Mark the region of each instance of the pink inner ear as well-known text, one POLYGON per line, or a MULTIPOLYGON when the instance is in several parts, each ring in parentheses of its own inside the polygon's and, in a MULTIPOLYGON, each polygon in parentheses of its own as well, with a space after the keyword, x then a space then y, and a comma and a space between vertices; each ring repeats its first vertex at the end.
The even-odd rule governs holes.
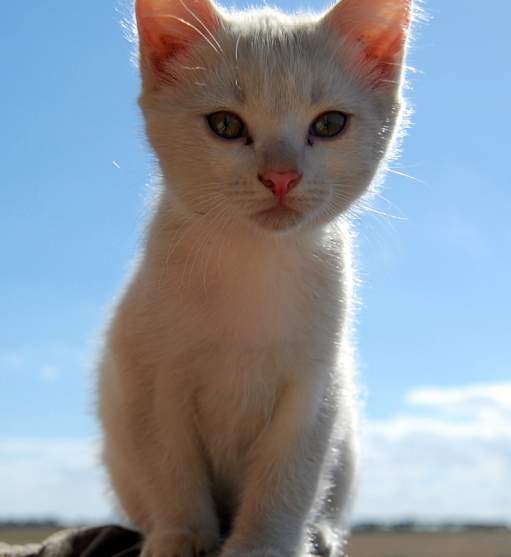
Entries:
POLYGON ((217 12, 209 0, 136 0, 136 14, 140 40, 140 47, 143 61, 150 64, 158 73, 163 73, 167 62, 186 50, 190 45, 202 39, 210 43, 213 39, 212 35, 219 23, 217 12))
POLYGON ((373 76, 378 81, 390 80, 395 76, 401 63, 411 18, 411 0, 342 0, 327 14, 326 19, 341 35, 358 43, 361 47, 364 58, 369 62, 375 63, 373 76))
POLYGON ((378 59, 383 61, 396 59, 402 50, 406 35, 406 31, 409 26, 410 20, 410 15, 408 10, 403 12, 395 14, 395 16, 392 20, 388 20, 386 25, 382 28, 375 26, 374 30, 369 29, 366 34, 363 32, 359 38, 364 43, 367 56, 374 59, 378 59))

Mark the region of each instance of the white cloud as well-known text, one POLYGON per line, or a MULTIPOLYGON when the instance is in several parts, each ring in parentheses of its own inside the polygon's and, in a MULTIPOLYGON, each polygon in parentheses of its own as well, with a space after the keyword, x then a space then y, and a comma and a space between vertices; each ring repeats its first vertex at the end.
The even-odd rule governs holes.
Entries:
POLYGON ((484 406, 496 404, 511 411, 511 383, 500 383, 498 384, 477 384, 456 388, 423 388, 417 389, 408 394, 406 399, 409 403, 417 405, 445 407, 447 405, 453 405, 459 407, 462 405, 482 405, 484 406))
POLYGON ((56 517, 64 521, 105 521, 110 514, 110 507, 106 495, 106 483, 97 464, 99 460, 97 443, 91 439, 53 440, 25 439, 0 439, 0 477, 2 481, 0 487, 0 518, 56 517))
MULTIPOLYGON (((402 411, 388 420, 370 421, 365 424, 363 461, 360 490, 355 507, 355 518, 360 519, 392 520, 412 517, 429 520, 511 520, 511 383, 465 386, 458 388, 421 388, 408 393, 402 411)), ((106 482, 98 465, 98 444, 91 439, 54 440, 0 439, 0 518, 55 516, 65 520, 106 521, 111 514, 109 499, 106 495, 106 482)))
POLYGON ((358 517, 395 519, 409 516, 432 520, 450 518, 454 519, 511 521, 511 383, 497 384, 479 384, 453 388, 420 388, 409 393, 406 399, 409 409, 389 420, 366 423, 364 445, 365 451, 361 485, 356 510, 358 517))
POLYGON ((94 370, 96 355, 100 352, 96 342, 89 341, 90 349, 69 345, 59 342, 54 342, 43 346, 31 345, 22 346, 12 351, 0 351, 0 378, 14 378, 18 381, 26 381, 36 379, 44 383, 54 383, 60 380, 71 381, 80 373, 83 379, 94 370))

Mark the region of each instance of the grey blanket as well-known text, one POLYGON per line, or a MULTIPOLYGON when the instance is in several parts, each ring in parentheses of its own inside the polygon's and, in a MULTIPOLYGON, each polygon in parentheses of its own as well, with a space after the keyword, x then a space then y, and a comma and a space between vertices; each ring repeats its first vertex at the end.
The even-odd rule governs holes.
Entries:
POLYGON ((21 546, 12 546, 0 543, 0 557, 139 557, 143 540, 137 532, 113 525, 94 528, 84 528, 65 530, 53 535, 41 544, 33 544, 21 546))

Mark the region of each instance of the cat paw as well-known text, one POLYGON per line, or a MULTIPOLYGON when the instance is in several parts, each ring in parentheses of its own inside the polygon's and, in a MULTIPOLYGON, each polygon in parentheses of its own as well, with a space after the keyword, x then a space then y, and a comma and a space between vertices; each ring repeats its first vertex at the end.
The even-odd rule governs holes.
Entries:
POLYGON ((220 542, 219 534, 205 531, 194 531, 187 529, 174 529, 162 532, 156 532, 149 535, 144 543, 141 557, 204 557, 218 549, 220 542))
POLYGON ((321 525, 323 526, 311 526, 309 529, 309 555, 313 556, 328 557, 342 557, 344 554, 343 549, 345 542, 345 533, 334 533, 332 529, 327 526, 321 525))
POLYGON ((309 554, 311 555, 325 557, 330 557, 332 550, 332 546, 331 542, 327 540, 327 536, 325 534, 322 529, 318 529, 312 528, 309 534, 310 547, 309 554))

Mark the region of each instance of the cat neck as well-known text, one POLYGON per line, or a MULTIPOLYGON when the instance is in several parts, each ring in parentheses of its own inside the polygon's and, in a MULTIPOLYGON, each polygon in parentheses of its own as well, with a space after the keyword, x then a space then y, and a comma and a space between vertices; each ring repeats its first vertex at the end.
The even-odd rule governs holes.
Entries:
POLYGON ((221 226, 189 216, 162 195, 158 203, 148 233, 144 254, 137 267, 140 279, 139 286, 148 288, 147 299, 157 299, 162 308, 176 299, 176 288, 183 303, 209 305, 215 303, 223 307, 232 307, 234 311, 249 311, 247 305, 282 304, 287 300, 291 306, 300 303, 326 288, 336 290, 339 286, 338 273, 345 274, 350 248, 349 228, 327 226, 304 232, 271 235, 236 223, 221 226), (274 298, 267 298, 271 292, 274 298))
POLYGON ((164 258, 168 261, 169 255, 178 260, 184 257, 189 258, 191 250, 199 257, 205 256, 208 252, 222 252, 222 257, 236 257, 239 262, 266 257, 302 257, 324 249, 326 244, 330 244, 332 237, 332 226, 328 226, 279 232, 273 232, 260 229, 255 225, 245 222, 238 218, 227 218, 220 215, 216 216, 190 215, 165 189, 160 195, 148 236, 147 251, 156 250, 153 256, 162 259, 162 248, 168 253, 164 258))

